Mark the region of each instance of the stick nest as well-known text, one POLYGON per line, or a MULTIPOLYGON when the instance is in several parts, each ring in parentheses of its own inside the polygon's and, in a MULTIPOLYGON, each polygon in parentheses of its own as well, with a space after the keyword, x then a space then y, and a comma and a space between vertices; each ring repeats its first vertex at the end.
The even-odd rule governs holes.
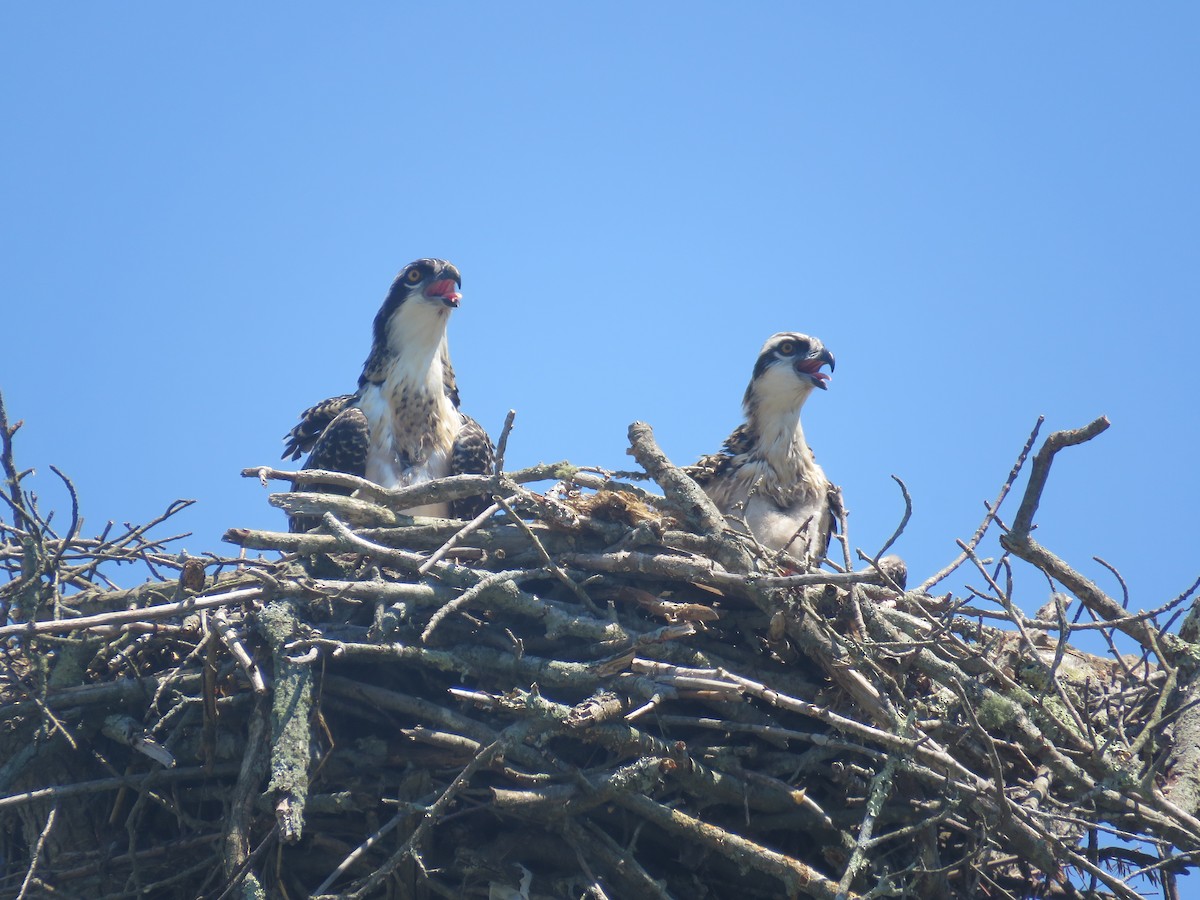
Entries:
MULTIPOLYGON (((997 506, 948 569, 905 591, 902 565, 844 555, 840 571, 798 572, 720 517, 695 484, 661 455, 647 426, 631 426, 631 452, 661 490, 563 464, 389 491, 344 475, 251 469, 244 474, 294 483, 270 502, 320 524, 307 534, 231 529, 225 539, 245 549, 239 558, 177 556, 153 533, 165 519, 88 539, 43 517, 11 459, 12 429, 4 418, 5 501, 0 680, 0 894, 7 897, 578 898, 1135 897, 1173 887, 1199 851, 1195 612, 1178 635, 1159 622, 1188 602, 1187 592, 1151 614, 1134 615, 1032 540, 1032 516, 1056 450, 1092 436, 1085 430, 1052 434, 1036 457, 1024 501, 991 564, 976 554, 997 506), (1012 558, 1027 560, 1062 588, 1033 619, 1012 605, 1012 558), (474 523, 408 518, 398 510, 478 494, 494 502, 474 523), (973 571, 980 586, 960 598, 932 590, 957 565, 973 571), (105 574, 128 562, 150 567, 149 582, 121 590, 105 574), (1112 649, 1089 655, 1070 644, 1083 630, 1112 649)), ((1035 439, 1032 435, 1000 496, 1006 495, 1035 439)))

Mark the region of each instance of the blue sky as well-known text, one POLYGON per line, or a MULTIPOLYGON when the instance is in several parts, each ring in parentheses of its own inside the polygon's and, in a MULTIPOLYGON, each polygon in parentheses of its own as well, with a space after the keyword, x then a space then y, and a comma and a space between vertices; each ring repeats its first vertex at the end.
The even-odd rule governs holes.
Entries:
MULTIPOLYGON (((903 510, 890 474, 906 480, 916 509, 899 549, 918 578, 940 567, 974 529, 1039 413, 1050 432, 1108 414, 1114 426, 1095 442, 1060 455, 1039 515, 1043 542, 1115 591, 1093 554, 1123 571, 1137 608, 1160 605, 1200 575, 1194 345, 1198 288, 1200 13, 1194 5, 756 4, 751 15, 695 4, 260 4, 220 7, 7 4, 0 13, 0 72, 5 123, 2 292, 7 327, 0 378, 11 416, 27 420, 17 451, 49 503, 56 497, 48 462, 75 478, 89 523, 147 519, 180 495, 200 501, 184 518, 190 550, 217 549, 224 528, 281 524, 241 467, 273 462, 300 409, 353 387, 369 346, 371 320, 396 269, 419 255, 447 257, 463 270, 465 301, 451 322, 451 346, 466 409, 495 433, 510 406, 518 411, 510 464, 556 459, 621 468, 628 422, 644 418, 679 463, 715 449, 739 419, 741 395, 761 341, 779 329, 818 334, 839 358, 831 389, 805 407, 806 431, 829 475, 845 489, 854 545, 875 550, 903 510)), ((1027 603, 1041 605, 1045 582, 1026 573, 1027 603)))

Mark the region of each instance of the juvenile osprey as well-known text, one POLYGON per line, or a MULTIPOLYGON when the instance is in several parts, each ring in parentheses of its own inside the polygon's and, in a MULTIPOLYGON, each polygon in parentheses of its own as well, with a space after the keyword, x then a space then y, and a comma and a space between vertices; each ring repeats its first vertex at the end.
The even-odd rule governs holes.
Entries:
MULTIPOLYGON (((302 412, 299 424, 285 437, 284 458, 296 459, 311 450, 303 468, 334 470, 360 476, 390 488, 417 484, 451 474, 490 474, 494 466, 494 447, 480 424, 459 411, 459 396, 448 353, 446 330, 450 312, 459 305, 461 277, 456 267, 442 259, 419 259, 404 267, 396 277, 374 321, 372 349, 364 365, 356 393, 328 399, 302 412)), ((409 515, 470 517, 482 510, 482 497, 474 497, 449 503, 432 504, 405 510, 409 515)), ((296 519, 292 524, 294 531, 312 526, 312 520, 296 519)))
POLYGON ((747 420, 730 435, 721 452, 703 457, 687 471, 703 487, 723 514, 743 517, 758 541, 770 550, 782 550, 815 566, 824 558, 835 519, 837 495, 805 441, 799 411, 814 388, 825 390, 829 376, 820 370, 826 363, 833 372, 835 359, 818 339, 797 333, 786 332, 773 335, 761 349, 742 403, 747 420))

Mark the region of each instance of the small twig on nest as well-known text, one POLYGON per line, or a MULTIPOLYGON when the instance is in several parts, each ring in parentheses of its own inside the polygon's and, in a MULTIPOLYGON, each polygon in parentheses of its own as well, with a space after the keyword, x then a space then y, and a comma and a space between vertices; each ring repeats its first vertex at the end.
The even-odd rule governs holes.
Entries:
POLYGON ((623 794, 614 798, 616 803, 656 824, 672 835, 698 843, 726 857, 735 863, 775 877, 782 882, 790 896, 798 896, 803 893, 820 900, 859 900, 859 894, 851 891, 840 891, 838 885, 822 875, 815 869, 797 860, 678 810, 672 809, 640 794, 623 794))
POLYGON ((421 820, 404 845, 373 873, 361 887, 347 895, 348 900, 360 900, 377 887, 410 855, 417 861, 419 870, 423 872, 424 868, 420 862, 419 849, 425 837, 453 800, 466 786, 475 773, 487 766, 510 745, 521 741, 536 728, 531 722, 517 722, 505 730, 498 739, 482 749, 459 773, 451 784, 425 812, 421 820))
POLYGON ((525 570, 506 570, 485 576, 459 596, 436 611, 421 634, 421 643, 428 643, 434 631, 447 617, 467 607, 476 599, 489 590, 506 582, 513 582, 543 574, 542 569, 527 569, 525 570))
POLYGON ((1156 642, 1153 630, 1146 623, 1129 621, 1123 608, 1093 582, 1079 573, 1032 538, 1033 518, 1040 502, 1055 455, 1062 449, 1089 441, 1109 427, 1108 418, 1100 417, 1082 428, 1055 432, 1050 435, 1035 456, 1029 480, 1020 507, 1008 533, 999 538, 1003 547, 1064 585, 1090 609, 1102 618, 1109 621, 1145 648, 1151 649, 1156 642))
POLYGON ((160 769, 146 773, 124 775, 21 792, 0 798, 0 809, 7 809, 27 805, 38 801, 51 799, 55 800, 95 793, 102 793, 126 787, 137 787, 151 780, 157 785, 169 782, 181 782, 223 777, 237 773, 238 764, 219 764, 212 767, 201 766, 178 768, 167 770, 160 769))
POLYGON ((15 900, 23 900, 32 882, 44 849, 46 841, 54 825, 58 811, 57 801, 51 808, 47 816, 46 822, 30 855, 30 859, 25 878, 15 900))
POLYGON ((72 619, 31 622, 0 627, 0 640, 8 637, 66 633, 100 626, 110 626, 128 622, 137 622, 147 619, 172 617, 200 610, 254 600, 263 596, 262 588, 248 588, 210 596, 198 595, 179 602, 126 610, 120 610, 72 619))
POLYGON ((501 509, 501 504, 497 502, 489 506, 455 533, 423 563, 417 569, 417 574, 424 575, 456 545, 491 519, 493 515, 501 509))
POLYGON ((257 478, 265 485, 268 479, 286 481, 295 484, 321 484, 339 487, 351 491, 358 497, 396 511, 479 495, 488 495, 503 491, 505 484, 570 479, 576 470, 570 463, 564 461, 491 475, 452 475, 431 481, 400 488, 384 488, 368 480, 343 473, 324 470, 287 471, 269 467, 243 468, 241 476, 257 478))
POLYGON ((215 625, 217 635, 242 668, 256 693, 262 695, 267 694, 267 687, 262 674, 233 626, 230 622, 223 609, 219 608, 210 616, 215 625))
POLYGON ((515 409, 510 409, 507 414, 496 446, 495 459, 495 470, 497 474, 503 472, 508 440, 514 424, 516 413, 515 409))
POLYGON ((246 743, 237 780, 231 793, 229 810, 226 818, 222 857, 226 876, 232 878, 245 864, 249 855, 251 817, 253 801, 259 792, 266 766, 266 752, 269 739, 269 717, 266 701, 258 700, 250 714, 246 743))
POLYGON ((353 865, 361 859, 384 838, 407 820, 413 816, 409 810, 402 810, 377 829, 343 859, 312 893, 312 896, 321 896, 353 865))
POLYGON ((594 614, 599 615, 599 610, 583 588, 572 579, 563 568, 554 561, 538 537, 521 517, 517 515, 507 501, 497 495, 496 501, 523 534, 529 539, 548 570, 575 595, 586 608, 594 614))

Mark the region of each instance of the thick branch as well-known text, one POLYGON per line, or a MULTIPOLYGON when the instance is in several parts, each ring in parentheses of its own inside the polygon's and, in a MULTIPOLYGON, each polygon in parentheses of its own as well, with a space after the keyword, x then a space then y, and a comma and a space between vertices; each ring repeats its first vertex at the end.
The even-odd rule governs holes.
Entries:
POLYGON ((1159 635, 1144 621, 1130 620, 1124 608, 1091 581, 1032 538, 1033 518, 1039 505, 1055 455, 1063 448, 1084 443, 1110 427, 1107 418, 1101 417, 1082 428, 1051 433, 1035 456, 1028 485, 1010 531, 999 539, 1003 547, 1064 585, 1091 610, 1137 641, 1146 649, 1153 651, 1159 635))

